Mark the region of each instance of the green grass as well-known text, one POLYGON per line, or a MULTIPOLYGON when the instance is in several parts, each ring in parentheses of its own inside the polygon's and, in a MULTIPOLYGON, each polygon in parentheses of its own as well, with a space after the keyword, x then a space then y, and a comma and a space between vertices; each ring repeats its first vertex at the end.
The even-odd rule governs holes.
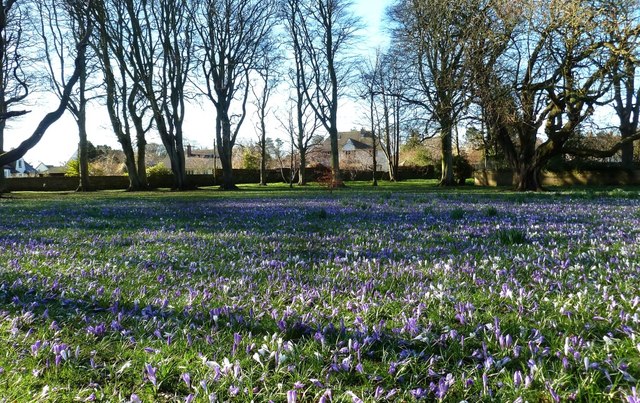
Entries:
POLYGON ((12 401, 127 401, 134 393, 144 401, 182 401, 190 394, 205 402, 213 392, 220 401, 287 401, 287 392, 296 390, 298 401, 317 401, 330 388, 334 401, 353 401, 350 392, 367 402, 389 395, 388 401, 413 401, 424 391, 426 402, 439 399, 429 386, 449 381, 444 401, 552 401, 551 388, 562 400, 619 401, 630 395, 634 379, 640 379, 637 323, 640 256, 640 205, 634 189, 574 189, 535 194, 467 186, 456 190, 438 188, 435 181, 382 182, 377 189, 366 182, 348 183, 348 188, 330 191, 314 184, 304 187, 242 185, 238 192, 222 192, 211 188, 187 192, 13 193, 0 201, 0 400, 12 401), (516 385, 515 374, 531 375, 531 386, 516 385), (155 386, 145 371, 145 364, 157 370, 155 386), (182 378, 188 373, 192 381, 188 386, 182 378), (55 352, 65 345, 64 358, 55 352))

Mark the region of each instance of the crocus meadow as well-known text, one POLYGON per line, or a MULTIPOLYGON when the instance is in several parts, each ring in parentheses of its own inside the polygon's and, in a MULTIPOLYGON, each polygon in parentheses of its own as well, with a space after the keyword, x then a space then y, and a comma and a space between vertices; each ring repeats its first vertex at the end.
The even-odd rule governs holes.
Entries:
POLYGON ((259 402, 550 401, 640 401, 635 387, 640 376, 640 199, 621 195, 556 194, 526 195, 415 191, 405 192, 347 190, 336 192, 253 193, 228 195, 210 192, 142 196, 106 194, 49 196, 42 199, 14 197, 0 200, 0 401, 254 401, 259 402))

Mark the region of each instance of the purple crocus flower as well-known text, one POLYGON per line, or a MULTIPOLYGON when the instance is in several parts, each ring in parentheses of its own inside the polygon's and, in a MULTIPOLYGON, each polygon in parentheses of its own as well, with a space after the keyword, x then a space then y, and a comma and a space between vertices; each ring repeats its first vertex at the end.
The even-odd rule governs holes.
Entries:
POLYGON ((318 402, 319 403, 329 403, 333 401, 332 398, 332 393, 331 389, 327 389, 320 398, 318 402))
POLYGON ((435 394, 438 399, 443 399, 446 394, 451 386, 454 384, 454 379, 452 374, 447 374, 447 376, 446 377, 442 377, 439 379, 437 387, 435 391, 435 394))
POLYGON ((188 373, 184 373, 181 375, 181 379, 184 381, 188 388, 192 387, 191 386, 191 381, 190 374, 188 373))
POLYGON ((428 390, 426 389, 421 388, 417 388, 410 391, 411 395, 416 399, 421 399, 426 397, 428 393, 428 390))
POLYGON ((145 374, 147 378, 153 385, 155 387, 157 386, 156 369, 150 364, 145 364, 145 374))
POLYGON ((560 398, 556 391, 552 388, 550 384, 547 381, 546 387, 555 403, 559 403, 561 399, 560 398))
POLYGON ((87 333, 91 334, 97 337, 99 337, 105 334, 106 332, 106 325, 103 323, 101 323, 95 326, 88 326, 87 329, 87 333))
POLYGON ((518 388, 522 385, 523 381, 523 375, 521 371, 520 370, 516 370, 513 376, 514 380, 514 385, 517 389, 518 388))
POLYGON ((32 355, 37 356, 38 353, 43 344, 41 340, 37 340, 31 347, 31 349, 32 355))
POLYGON ((533 379, 531 375, 526 375, 524 379, 524 386, 525 388, 529 388, 531 385, 533 381, 533 379))
POLYGON ((288 391, 287 392, 287 403, 296 403, 297 399, 297 394, 296 390, 290 390, 288 391))
POLYGON ((381 386, 377 386, 374 393, 374 399, 377 400, 381 398, 384 392, 384 390, 381 386))
POLYGON ((68 349, 68 345, 64 343, 53 344, 52 350, 55 356, 54 360, 55 366, 59 366, 64 358, 65 362, 68 359, 69 355, 68 349))
POLYGON ((234 339, 232 349, 231 354, 233 357, 236 353, 242 339, 242 335, 241 335, 238 333, 234 333, 233 338, 234 339))

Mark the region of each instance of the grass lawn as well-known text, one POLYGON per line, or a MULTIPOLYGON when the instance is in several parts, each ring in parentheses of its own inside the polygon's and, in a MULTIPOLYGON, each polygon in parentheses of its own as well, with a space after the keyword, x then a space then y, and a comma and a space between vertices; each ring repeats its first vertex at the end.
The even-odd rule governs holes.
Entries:
POLYGON ((347 189, 331 192, 318 186, 289 189, 286 185, 242 186, 242 191, 228 193, 209 189, 187 192, 14 193, 0 200, 0 401, 250 401, 263 402, 454 401, 634 401, 640 370, 640 194, 638 189, 586 188, 520 195, 504 189, 463 188, 455 190, 437 188, 433 182, 409 181, 398 184, 383 182, 377 190, 366 183, 350 183, 347 189))

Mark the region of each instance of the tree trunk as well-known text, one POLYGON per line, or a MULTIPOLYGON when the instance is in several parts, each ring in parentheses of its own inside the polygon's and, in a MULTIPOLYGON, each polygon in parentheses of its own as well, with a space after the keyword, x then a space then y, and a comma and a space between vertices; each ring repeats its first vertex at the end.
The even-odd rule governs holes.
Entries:
POLYGON ((331 161, 332 187, 338 187, 343 186, 341 173, 339 166, 339 155, 338 134, 336 126, 332 125, 331 130, 329 134, 330 138, 331 152, 331 161))
POLYGON ((216 132, 218 151, 222 168, 222 182, 220 188, 222 190, 236 190, 238 189, 234 182, 232 166, 232 154, 231 133, 231 124, 223 109, 219 107, 216 119, 217 121, 216 128, 216 132))
POLYGON ((385 144, 386 154, 388 159, 389 175, 389 180, 395 182, 397 181, 397 177, 396 172, 394 168, 394 160, 392 142, 391 132, 390 113, 390 109, 388 103, 387 95, 383 93, 383 112, 384 122, 385 138, 386 146, 385 144))
MULTIPOLYGON (((289 179, 289 188, 293 188, 293 184, 295 177, 295 171, 294 167, 295 165, 294 150, 295 146, 293 141, 293 137, 291 137, 291 141, 290 156, 289 160, 290 164, 289 179)), ((281 169, 283 167, 282 163, 281 165, 281 169)))
POLYGON ((400 138, 401 134, 400 121, 400 113, 401 101, 398 97, 395 101, 396 104, 394 108, 394 119, 395 123, 394 128, 394 146, 392 151, 393 159, 393 165, 392 167, 395 180, 399 180, 398 175, 400 160, 400 138))
POLYGON ((140 183, 142 184, 144 189, 148 188, 148 181, 146 173, 146 144, 147 144, 144 131, 139 131, 136 136, 137 158, 137 172, 140 183))
MULTIPOLYGON (((634 161, 633 162, 634 154, 634 143, 632 142, 623 145, 621 149, 621 163, 624 168, 629 169, 633 169, 634 161)), ((630 131, 621 129, 621 136, 623 140, 628 137, 629 137, 636 133, 630 131)))
POLYGON ((129 143, 120 141, 125 155, 125 164, 130 184, 128 190, 129 191, 140 191, 146 189, 146 184, 142 182, 138 173, 137 167, 135 161, 133 146, 129 143))
MULTIPOLYGON (((0 120, 0 155, 4 154, 4 134, 6 126, 6 122, 4 120, 0 120)), ((0 165, 0 194, 5 193, 6 191, 6 185, 5 180, 6 182, 4 167, 3 165, 0 165)), ((6 106, 0 106, 0 113, 6 113, 6 106)))
POLYGON ((389 171, 388 173, 390 182, 391 181, 396 182, 397 180, 397 173, 393 164, 392 161, 389 161, 388 166, 389 171))
POLYGON ((537 165, 530 163, 521 163, 517 176, 517 180, 516 191, 538 191, 542 190, 540 178, 540 169, 537 165))
MULTIPOLYGON (((298 149, 300 156, 300 163, 299 170, 298 185, 303 186, 308 182, 306 170, 306 155, 308 147, 305 143, 305 131, 304 114, 302 106, 304 101, 304 94, 300 86, 297 90, 296 116, 297 122, 297 135, 298 149)), ((296 76, 298 85, 301 86, 301 67, 299 67, 297 62, 296 76)), ((293 144, 293 136, 292 139, 292 144, 291 151, 293 156, 294 147, 293 144)), ((290 169, 294 169, 292 165, 290 169)))
POLYGON ((261 130, 262 130, 260 142, 260 150, 261 154, 260 161, 260 181, 259 186, 267 186, 266 173, 266 134, 265 136, 266 129, 264 121, 264 117, 261 121, 261 130))
POLYGON ((183 141, 182 129, 177 129, 181 132, 175 134, 176 148, 176 157, 177 172, 173 172, 176 179, 176 185, 177 190, 186 190, 195 188, 189 183, 186 171, 186 160, 183 141))
POLYGON ((88 147, 86 120, 86 107, 87 101, 85 96, 87 75, 86 74, 86 66, 82 65, 79 80, 79 93, 80 95, 77 122, 79 134, 78 156, 79 176, 79 184, 77 190, 80 192, 92 190, 90 185, 89 174, 88 147))
POLYGON ((220 187, 221 190, 237 190, 237 186, 234 183, 232 169, 232 162, 230 156, 225 154, 221 154, 222 176, 222 183, 220 187))
POLYGON ((441 186, 453 186, 456 184, 454 179, 453 170, 453 158, 452 135, 452 125, 447 123, 447 124, 442 125, 441 140, 441 145, 442 149, 441 153, 442 163, 442 173, 440 183, 441 186))
MULTIPOLYGON (((306 151, 302 145, 301 143, 300 145, 300 164, 298 176, 298 185, 303 186, 307 184, 306 165, 306 151)), ((291 168, 293 171, 293 166, 291 168)))
POLYGON ((377 175, 377 144, 375 132, 374 99, 374 93, 372 90, 370 93, 370 122, 371 126, 372 146, 372 152, 373 174, 373 186, 376 187, 378 186, 377 175))

